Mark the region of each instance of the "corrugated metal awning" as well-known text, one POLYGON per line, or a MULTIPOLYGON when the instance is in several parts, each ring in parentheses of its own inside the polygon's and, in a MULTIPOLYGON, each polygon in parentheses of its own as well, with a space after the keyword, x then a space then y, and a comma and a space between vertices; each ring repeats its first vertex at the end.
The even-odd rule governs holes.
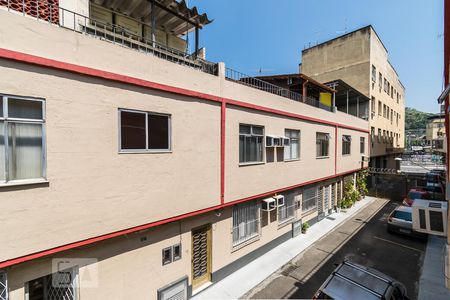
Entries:
MULTIPOLYGON (((180 1, 172 0, 154 0, 154 12, 156 27, 157 28, 170 33, 179 36, 183 35, 191 31, 196 27, 200 28, 212 22, 208 17, 206 13, 200 14, 196 7, 189 8, 184 0, 180 1)), ((150 25, 152 13, 151 10, 151 0, 129 0, 125 1, 121 0, 91 0, 91 2, 103 7, 138 20, 143 23, 150 25)))

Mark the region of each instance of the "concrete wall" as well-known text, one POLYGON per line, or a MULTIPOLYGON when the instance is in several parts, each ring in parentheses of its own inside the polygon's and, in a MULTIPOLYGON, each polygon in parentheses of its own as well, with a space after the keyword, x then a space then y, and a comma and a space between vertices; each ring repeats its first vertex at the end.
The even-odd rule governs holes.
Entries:
MULTIPOLYGON (((195 98, 176 95, 16 62, 0 59, 0 93, 46 98, 47 164, 48 184, 24 186, 1 186, 2 206, 0 218, 6 221, 0 234, 4 246, 0 252, 0 261, 13 258, 100 235, 215 206, 220 204, 220 105, 195 98), (118 154, 118 108, 124 108, 172 114, 172 149, 171 153, 118 154)), ((87 36, 1 10, 0 15, 0 48, 11 50, 98 69, 246 102, 360 128, 367 128, 366 121, 341 113, 332 113, 228 81, 223 78, 204 73, 87 36)), ((225 201, 227 202, 335 174, 333 166, 334 142, 330 143, 330 157, 326 162, 315 160, 315 131, 334 132, 334 127, 255 111, 248 111, 231 106, 227 110, 225 176, 225 201), (285 128, 298 128, 302 130, 302 158, 295 162, 279 162, 257 166, 238 167, 237 135, 240 122, 260 124, 266 126, 266 132, 281 134, 285 128)), ((360 155, 356 153, 338 165, 339 172, 350 171, 359 167, 360 155)), ((355 136, 361 135, 361 131, 352 131, 355 136)))
POLYGON ((371 65, 375 65, 377 72, 377 78, 375 83, 371 81, 370 86, 370 97, 374 97, 376 102, 375 105, 376 111, 374 111, 369 121, 370 125, 371 126, 375 127, 375 132, 377 132, 379 128, 399 135, 398 141, 395 137, 393 145, 375 142, 371 155, 374 156, 384 155, 386 152, 385 148, 404 148, 405 128, 405 98, 406 100, 405 90, 399 79, 398 75, 388 60, 388 53, 379 38, 372 29, 371 38, 371 52, 370 50, 371 65), (384 91, 384 78, 386 78, 390 83, 401 95, 401 99, 397 102, 396 96, 392 97, 384 91), (383 114, 378 111, 378 101, 382 101, 382 110, 384 104, 388 106, 390 111, 392 109, 394 113, 394 120, 392 120, 389 114, 389 119, 383 117, 383 114), (379 84, 379 72, 381 72, 383 77, 383 85, 380 93, 379 84), (398 125, 395 115, 399 115, 398 125))
POLYGON ((302 72, 321 82, 325 82, 337 79, 343 80, 370 98, 375 97, 375 111, 369 115, 369 129, 374 126, 376 135, 379 128, 399 135, 398 142, 394 137, 394 144, 378 143, 376 137, 371 148, 370 156, 382 156, 388 154, 386 148, 404 148, 405 96, 405 90, 399 79, 398 75, 388 60, 388 52, 371 26, 362 29, 302 51, 302 72), (396 97, 393 98, 385 92, 383 86, 380 93, 378 86, 379 71, 390 83, 401 95, 401 100, 397 103, 396 97), (378 101, 382 101, 382 109, 384 104, 400 116, 398 125, 395 118, 393 122, 378 113, 378 101), (372 64, 376 67, 376 82, 372 84, 371 73, 372 64))
MULTIPOLYGON (((157 290, 187 275, 189 285, 192 284, 191 264, 192 250, 191 233, 192 229, 205 224, 211 224, 212 236, 212 273, 230 268, 230 264, 264 246, 277 238, 289 235, 292 228, 290 222, 283 224, 279 223, 274 215, 276 211, 271 213, 261 212, 262 226, 259 237, 243 247, 233 249, 231 232, 232 224, 232 206, 223 209, 135 233, 105 241, 100 242, 88 247, 81 247, 42 259, 24 263, 7 269, 8 274, 9 296, 11 300, 24 299, 26 282, 52 273, 53 261, 82 261, 82 259, 95 259, 90 263, 78 265, 78 293, 79 299, 157 299, 157 290), (163 266, 161 253, 162 249, 180 243, 182 247, 182 259, 163 266)), ((296 219, 300 219, 304 222, 317 218, 317 211, 302 216, 301 210, 295 210, 296 219)), ((330 180, 324 183, 329 184, 336 181, 330 180)))
POLYGON ((445 127, 444 120, 443 118, 441 119, 434 119, 429 121, 426 128, 426 139, 429 140, 442 138, 445 134, 445 127))
POLYGON ((319 45, 302 51, 302 72, 307 75, 312 77, 320 82, 326 82, 339 79, 343 80, 359 91, 367 96, 369 95, 369 80, 368 76, 370 71, 370 38, 369 29, 367 29, 348 34, 340 38, 329 41, 319 45))

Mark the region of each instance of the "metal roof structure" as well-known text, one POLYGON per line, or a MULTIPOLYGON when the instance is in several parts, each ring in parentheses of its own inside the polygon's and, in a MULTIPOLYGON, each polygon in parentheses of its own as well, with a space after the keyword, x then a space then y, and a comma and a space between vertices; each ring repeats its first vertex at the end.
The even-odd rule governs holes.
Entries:
POLYGON ((332 93, 336 92, 334 89, 327 85, 323 84, 304 74, 300 73, 294 73, 292 74, 284 74, 274 75, 260 76, 256 76, 256 78, 263 80, 285 79, 294 78, 299 78, 303 80, 303 81, 307 81, 325 91, 332 93))
POLYGON ((189 8, 184 0, 179 1, 173 0, 129 0, 125 1, 121 0, 92 0, 91 2, 98 5, 148 24, 152 24, 152 16, 154 16, 156 25, 155 27, 178 36, 183 35, 194 30, 196 28, 200 28, 212 22, 208 17, 206 13, 200 14, 196 7, 189 8), (154 10, 152 13, 152 6, 154 10))
POLYGON ((340 79, 329 82, 323 84, 325 84, 325 85, 335 89, 336 91, 336 99, 338 99, 344 101, 347 97, 347 95, 350 102, 351 103, 356 103, 357 98, 362 102, 370 101, 370 98, 365 95, 344 81, 340 79))

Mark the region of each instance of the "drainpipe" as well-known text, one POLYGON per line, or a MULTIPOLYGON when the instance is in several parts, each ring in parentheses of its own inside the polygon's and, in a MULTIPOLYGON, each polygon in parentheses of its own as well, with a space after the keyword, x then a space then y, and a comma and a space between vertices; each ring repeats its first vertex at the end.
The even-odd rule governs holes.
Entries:
POLYGON ((356 112, 357 115, 355 116, 359 117, 359 95, 357 98, 357 114, 356 112))
POLYGON ((303 96, 303 102, 305 102, 307 95, 307 85, 309 81, 310 80, 307 80, 303 82, 302 86, 303 92, 302 90, 303 94, 302 92, 303 96))
POLYGON ((337 111, 336 110, 336 99, 335 101, 336 92, 333 92, 333 97, 332 101, 334 102, 332 104, 333 112, 337 111))
POLYGON ((349 90, 347 90, 346 95, 346 107, 347 105, 346 110, 347 115, 349 112, 349 90))
POLYGON ((155 9, 154 0, 152 0, 150 1, 151 7, 151 36, 152 46, 155 47, 155 28, 156 24, 155 13, 154 14, 155 9))

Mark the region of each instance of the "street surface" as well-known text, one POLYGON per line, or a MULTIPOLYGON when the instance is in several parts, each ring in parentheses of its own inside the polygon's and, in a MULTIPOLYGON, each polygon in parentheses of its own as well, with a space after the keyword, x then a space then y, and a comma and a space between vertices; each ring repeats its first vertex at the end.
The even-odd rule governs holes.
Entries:
POLYGON ((302 253, 243 297, 244 298, 264 299, 275 298, 311 298, 316 291, 335 268, 335 264, 339 264, 346 259, 367 266, 375 268, 405 284, 410 298, 417 299, 418 291, 418 283, 426 246, 426 241, 420 240, 398 235, 389 234, 386 230, 386 220, 389 214, 398 203, 381 199, 377 200, 359 212, 352 218, 345 222, 302 253))

